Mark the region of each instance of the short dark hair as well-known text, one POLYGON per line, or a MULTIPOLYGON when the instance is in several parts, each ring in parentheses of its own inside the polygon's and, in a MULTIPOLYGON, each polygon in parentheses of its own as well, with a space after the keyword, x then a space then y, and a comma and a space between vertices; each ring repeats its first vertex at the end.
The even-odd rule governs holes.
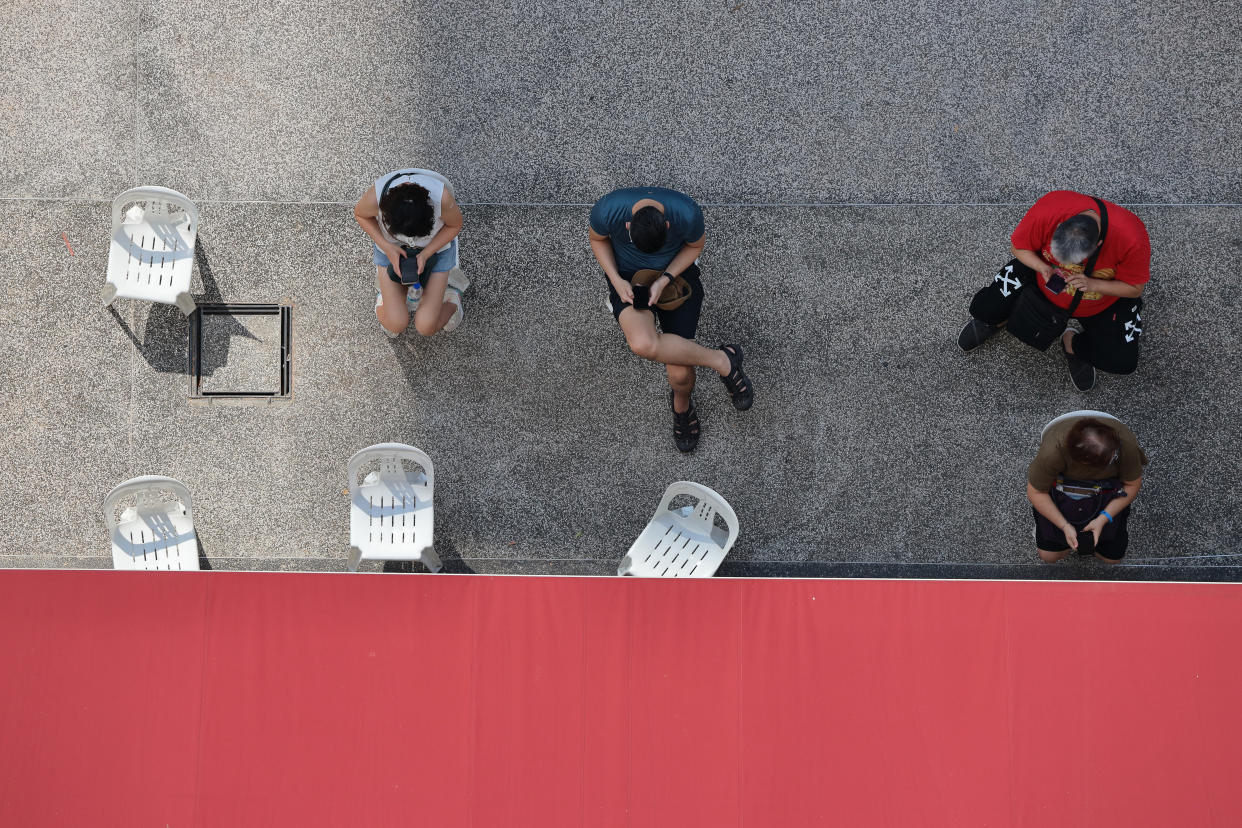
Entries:
POLYGON ((1079 214, 1059 224, 1052 236, 1050 247, 1052 254, 1059 261, 1065 264, 1075 264, 1085 261, 1096 248, 1099 237, 1099 227, 1091 217, 1079 214))
POLYGON ((667 235, 667 227, 664 213, 654 206, 648 205, 633 214, 630 225, 630 237, 635 246, 643 253, 653 253, 663 248, 667 235))
POLYGON ((1086 417, 1077 421, 1070 429, 1066 437, 1066 446, 1070 458, 1082 464, 1094 467, 1109 466, 1115 459, 1120 449, 1120 438, 1114 429, 1096 418, 1086 417))
POLYGON ((385 224, 390 233, 415 238, 420 238, 429 235, 434 225, 435 212, 427 188, 412 182, 390 188, 383 196, 379 204, 380 213, 385 224))

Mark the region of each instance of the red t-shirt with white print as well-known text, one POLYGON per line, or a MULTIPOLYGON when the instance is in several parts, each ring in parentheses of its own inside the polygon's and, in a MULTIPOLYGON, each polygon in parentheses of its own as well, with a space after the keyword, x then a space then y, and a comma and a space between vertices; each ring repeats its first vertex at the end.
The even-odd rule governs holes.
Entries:
MULTIPOLYGON (((1107 234, 1092 274, 1094 278, 1119 280, 1132 285, 1141 285, 1150 280, 1150 241, 1144 224, 1134 213, 1104 199, 1109 219, 1107 234)), ((1059 190, 1044 195, 1029 209, 1012 234, 1011 241, 1015 248, 1035 251, 1048 263, 1065 271, 1082 271, 1082 266, 1060 264, 1051 254, 1050 245, 1054 231, 1064 221, 1088 210, 1099 210, 1093 198, 1073 191, 1059 190)), ((1074 317, 1086 317, 1100 313, 1119 298, 1088 290, 1074 313, 1074 317)), ((1043 276, 1037 274, 1039 285, 1047 299, 1062 308, 1068 308, 1077 290, 1070 284, 1059 294, 1050 291, 1043 276)))

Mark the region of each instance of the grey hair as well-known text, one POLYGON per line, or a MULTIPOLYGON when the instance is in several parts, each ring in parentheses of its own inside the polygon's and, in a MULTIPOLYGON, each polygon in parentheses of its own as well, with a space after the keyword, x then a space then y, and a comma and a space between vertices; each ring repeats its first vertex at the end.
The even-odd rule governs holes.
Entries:
POLYGON ((1076 215, 1060 224, 1054 232, 1050 246, 1052 254, 1058 261, 1067 264, 1076 264, 1084 262, 1096 248, 1099 237, 1099 228, 1094 219, 1086 215, 1076 215))

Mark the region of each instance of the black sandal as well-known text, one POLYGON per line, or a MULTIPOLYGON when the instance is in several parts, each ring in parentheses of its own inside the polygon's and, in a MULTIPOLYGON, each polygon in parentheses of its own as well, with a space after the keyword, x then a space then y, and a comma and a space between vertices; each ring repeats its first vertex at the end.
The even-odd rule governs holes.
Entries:
POLYGON ((742 411, 749 409, 753 402, 753 387, 748 377, 742 370, 742 366, 744 354, 740 345, 734 344, 727 344, 720 348, 728 356, 730 364, 730 373, 720 378, 725 385, 736 409, 742 411))
MULTIPOLYGON (((700 433, 700 423, 691 398, 690 407, 686 412, 674 412, 674 422, 673 431, 675 443, 679 451, 683 453, 693 451, 697 445, 700 433)), ((670 408, 674 403, 674 394, 670 390, 670 408)))

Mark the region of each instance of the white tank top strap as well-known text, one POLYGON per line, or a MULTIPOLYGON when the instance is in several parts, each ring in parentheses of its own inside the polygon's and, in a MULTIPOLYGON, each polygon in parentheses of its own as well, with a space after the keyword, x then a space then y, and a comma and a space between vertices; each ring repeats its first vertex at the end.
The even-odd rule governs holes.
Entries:
MULTIPOLYGON (((393 186, 399 186, 406 183, 415 183, 427 189, 434 209, 434 222, 430 233, 423 237, 415 238, 390 233, 382 218, 378 223, 382 235, 392 243, 424 248, 443 226, 442 213, 442 203, 443 193, 446 187, 452 194, 452 186, 442 175, 431 171, 417 168, 407 168, 389 173, 375 181, 374 189, 377 202, 381 199, 384 189, 391 181, 393 186)), ((440 249, 445 251, 451 246, 451 242, 440 249)))

